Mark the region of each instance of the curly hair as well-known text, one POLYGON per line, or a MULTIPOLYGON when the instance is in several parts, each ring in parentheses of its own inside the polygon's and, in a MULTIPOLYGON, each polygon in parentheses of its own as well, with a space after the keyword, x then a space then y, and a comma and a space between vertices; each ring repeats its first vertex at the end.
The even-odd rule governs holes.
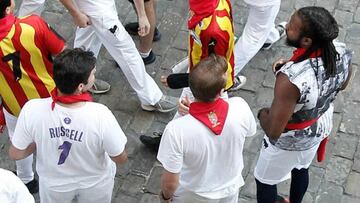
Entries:
POLYGON ((298 59, 297 62, 302 61, 308 58, 311 53, 320 49, 322 51, 321 56, 325 68, 328 76, 334 76, 336 73, 336 61, 338 57, 338 54, 332 41, 338 36, 339 32, 338 24, 335 19, 330 13, 329 11, 321 7, 311 6, 309 7, 304 7, 299 9, 296 13, 301 19, 303 24, 301 33, 303 37, 307 37, 312 39, 312 44, 305 54, 298 59))

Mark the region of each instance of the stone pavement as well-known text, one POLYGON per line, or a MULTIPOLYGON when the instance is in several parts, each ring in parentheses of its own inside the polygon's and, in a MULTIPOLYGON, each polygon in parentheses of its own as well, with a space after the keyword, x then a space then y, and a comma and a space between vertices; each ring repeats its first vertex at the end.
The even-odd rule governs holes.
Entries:
MULTIPOLYGON (((158 197, 162 167, 156 160, 156 153, 149 150, 142 145, 139 140, 139 135, 156 131, 162 131, 166 124, 172 117, 174 113, 166 114, 145 112, 141 110, 138 99, 121 72, 116 68, 112 58, 105 49, 102 49, 97 64, 97 77, 109 81, 112 86, 111 91, 104 95, 94 97, 97 101, 106 105, 112 110, 128 138, 127 150, 129 154, 129 161, 124 165, 118 166, 113 196, 113 202, 126 203, 154 203, 159 202, 158 197)), ((310 168, 310 184, 303 202, 312 202, 335 203, 344 202, 351 203, 360 202, 360 142, 359 138, 360 126, 360 91, 356 88, 360 80, 360 75, 356 74, 347 90, 339 95, 336 101, 336 112, 334 116, 334 127, 330 139, 326 161, 321 164, 314 162, 310 168)), ((157 13, 158 27, 162 34, 162 39, 154 44, 154 51, 157 56, 156 62, 146 67, 147 71, 159 83, 160 76, 171 72, 170 67, 177 61, 187 55, 187 35, 186 22, 188 5, 186 0, 159 0, 157 6, 157 13)), ((255 115, 258 109, 270 105, 273 97, 274 77, 270 68, 273 61, 282 56, 288 58, 291 54, 291 50, 281 41, 267 51, 260 51, 257 55, 247 66, 242 73, 248 77, 248 82, 243 89, 229 95, 243 97, 249 104, 255 115)), ((287 20, 293 11, 298 8, 311 5, 323 6, 332 12, 340 25, 340 41, 345 41, 349 47, 355 51, 353 73, 358 70, 360 62, 360 5, 359 0, 284 0, 276 22, 287 20)), ((254 137, 247 139, 245 144, 243 177, 246 181, 240 192, 239 202, 256 202, 255 196, 256 192, 253 171, 261 144, 263 133, 258 124, 258 133, 254 137)), ((68 42, 69 47, 72 47, 75 28, 71 17, 57 0, 47 0, 43 16, 68 42)), ((246 20, 248 9, 244 2, 232 0, 236 34, 239 36, 246 20)), ((136 20, 136 16, 130 4, 125 0, 118 0, 117 5, 121 22, 126 23, 136 20)), ((0 168, 15 169, 14 163, 7 158, 8 140, 7 136, 1 136, 0 141, 0 168)), ((278 186, 279 194, 288 195, 290 181, 286 181, 278 186)), ((164 92, 177 97, 180 92, 161 87, 164 92)), ((137 44, 138 39, 133 37, 137 44)), ((16 2, 19 6, 21 0, 16 2)))

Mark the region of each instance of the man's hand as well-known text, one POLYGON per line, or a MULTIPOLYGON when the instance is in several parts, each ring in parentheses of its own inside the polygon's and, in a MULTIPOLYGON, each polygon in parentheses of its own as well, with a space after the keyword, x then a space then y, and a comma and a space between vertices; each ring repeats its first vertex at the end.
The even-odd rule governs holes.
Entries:
POLYGON ((88 16, 81 12, 79 12, 74 15, 73 14, 74 23, 81 28, 84 28, 88 26, 89 25, 91 25, 91 22, 88 16))
POLYGON ((168 85, 167 80, 168 76, 161 76, 160 79, 161 83, 166 87, 168 87, 168 85))
POLYGON ((142 36, 146 36, 149 33, 150 29, 150 24, 147 17, 146 16, 147 15, 145 15, 141 17, 140 16, 138 20, 139 22, 139 28, 138 32, 139 36, 144 37, 142 36))
POLYGON ((185 98, 180 101, 182 102, 179 102, 179 105, 178 110, 179 114, 183 116, 189 113, 189 107, 191 103, 191 102, 187 96, 185 96, 185 98))
POLYGON ((272 70, 275 74, 279 69, 280 71, 280 68, 288 61, 282 58, 277 60, 273 63, 272 68, 272 70))

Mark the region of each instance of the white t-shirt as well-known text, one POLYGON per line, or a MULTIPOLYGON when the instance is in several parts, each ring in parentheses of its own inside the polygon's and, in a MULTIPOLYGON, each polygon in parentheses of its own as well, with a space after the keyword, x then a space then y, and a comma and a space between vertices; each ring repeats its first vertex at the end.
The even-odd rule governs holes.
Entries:
POLYGON ((0 202, 3 203, 34 203, 35 201, 33 197, 28 190, 24 184, 13 172, 0 168, 0 202))
POLYGON ((183 116, 170 122, 166 127, 161 141, 157 158, 163 165, 166 170, 172 173, 180 173, 180 185, 186 189, 206 198, 217 199, 226 197, 235 194, 244 183, 244 181, 241 173, 243 168, 243 148, 245 137, 254 135, 256 131, 256 123, 253 115, 248 105, 242 98, 235 97, 228 100, 229 106, 228 113, 222 133, 217 136, 203 124, 190 115, 183 116))
POLYGON ((257 6, 266 6, 277 5, 281 3, 281 0, 244 0, 244 2, 250 5, 257 6))
POLYGON ((117 17, 117 13, 116 9, 115 2, 114 0, 75 0, 74 3, 76 4, 80 11, 90 16, 94 16, 111 15, 115 15, 116 19, 117 17))
POLYGON ((101 104, 92 102, 86 102, 84 106, 73 109, 67 108, 56 104, 54 110, 51 109, 52 98, 46 98, 44 99, 34 99, 27 102, 24 106, 19 116, 13 138, 12 143, 15 147, 22 150, 26 148, 30 143, 35 142, 37 147, 36 151, 37 157, 36 167, 41 183, 52 191, 64 192, 91 187, 105 179, 110 178, 114 178, 116 170, 115 164, 110 158, 121 154, 124 150, 127 139, 110 110, 105 106, 101 104))

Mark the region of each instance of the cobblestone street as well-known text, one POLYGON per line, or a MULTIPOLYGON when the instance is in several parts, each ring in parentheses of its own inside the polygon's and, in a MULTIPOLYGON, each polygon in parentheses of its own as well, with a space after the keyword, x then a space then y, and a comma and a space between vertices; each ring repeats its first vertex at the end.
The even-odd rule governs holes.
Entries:
MULTIPOLYGON (((310 168, 310 184, 304 199, 305 203, 360 203, 360 88, 360 73, 356 74, 360 63, 360 0, 283 0, 276 22, 287 21, 294 10, 306 6, 315 5, 325 7, 334 15, 340 27, 339 41, 345 42, 355 53, 353 59, 353 72, 355 76, 346 91, 339 94, 335 103, 335 109, 333 129, 327 149, 327 156, 325 161, 319 165, 315 159, 310 168)), ((111 89, 109 93, 94 96, 96 101, 106 105, 112 110, 128 139, 127 149, 129 156, 128 162, 124 165, 118 165, 113 196, 113 202, 124 203, 155 203, 160 202, 157 196, 160 190, 160 178, 162 171, 160 163, 156 161, 156 153, 143 146, 139 140, 140 135, 155 132, 162 132, 168 122, 173 118, 174 112, 167 114, 146 112, 141 109, 139 100, 119 68, 116 68, 115 62, 103 47, 98 58, 96 77, 111 83, 111 89)), ((179 60, 187 55, 187 28, 188 2, 184 0, 157 0, 157 24, 162 36, 161 40, 154 43, 153 50, 157 57, 155 63, 146 66, 147 71, 159 85, 164 93, 174 96, 180 96, 180 90, 172 90, 161 85, 159 79, 161 75, 168 75, 171 71, 171 66, 179 60)), ((243 89, 230 94, 230 96, 239 96, 245 99, 252 109, 255 116, 260 108, 270 106, 273 96, 273 89, 275 80, 271 67, 272 62, 281 57, 289 58, 293 51, 281 40, 268 50, 259 52, 244 69, 242 73, 247 77, 247 82, 243 89)), ((244 166, 243 175, 246 183, 240 190, 239 202, 256 202, 256 190, 253 172, 261 146, 264 133, 258 124, 258 130, 256 135, 246 140, 244 154, 244 166)), ((67 40, 68 47, 73 47, 75 28, 71 16, 58 0, 46 0, 45 11, 41 14, 49 24, 67 40)), ((233 13, 236 36, 240 36, 248 15, 248 8, 242 0, 231 0, 233 4, 233 13)), ((124 24, 136 21, 136 15, 130 3, 126 0, 116 0, 120 21, 124 24)), ((2 135, 0 139, 0 168, 15 170, 15 163, 9 160, 7 153, 9 144, 7 135, 2 135)), ((288 195, 290 184, 290 180, 278 185, 279 194, 288 195)), ((16 0, 17 8, 22 0, 16 0)), ((132 37, 138 43, 138 37, 132 37)))

